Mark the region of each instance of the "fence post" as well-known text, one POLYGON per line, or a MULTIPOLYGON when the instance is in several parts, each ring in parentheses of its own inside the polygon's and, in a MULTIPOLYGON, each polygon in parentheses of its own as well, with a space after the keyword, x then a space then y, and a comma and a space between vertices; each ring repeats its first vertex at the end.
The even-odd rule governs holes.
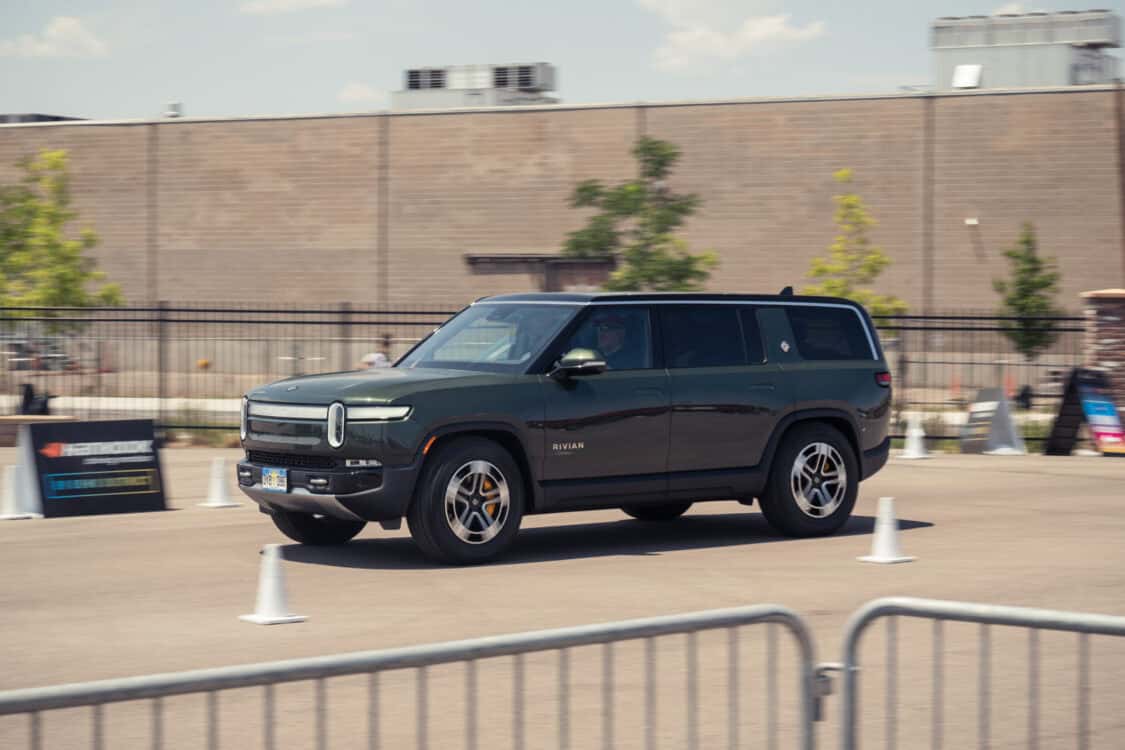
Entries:
POLYGON ((158 420, 161 427, 167 423, 166 415, 167 377, 167 311, 168 305, 167 301, 162 300, 157 303, 157 386, 158 408, 158 420))
MULTIPOLYGON (((907 344, 908 333, 907 326, 909 321, 900 321, 899 336, 899 350, 898 371, 896 379, 897 390, 900 392, 898 416, 901 421, 903 413, 908 407, 910 403, 908 395, 908 358, 909 348, 907 344)), ((893 428, 897 431, 898 425, 893 428)))
POLYGON ((351 353, 351 306, 349 302, 341 302, 339 312, 339 340, 338 369, 342 371, 353 369, 353 365, 351 353))

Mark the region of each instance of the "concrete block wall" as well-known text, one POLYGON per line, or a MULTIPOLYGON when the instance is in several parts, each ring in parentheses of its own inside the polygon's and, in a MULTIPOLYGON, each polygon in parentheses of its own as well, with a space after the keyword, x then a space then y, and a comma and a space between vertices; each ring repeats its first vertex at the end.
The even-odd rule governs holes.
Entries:
POLYGON ((42 129, 0 126, 0 184, 14 184, 22 178, 23 172, 15 165, 24 158, 35 155, 40 149, 66 149, 70 155, 72 206, 79 214, 79 220, 72 225, 75 235, 83 228, 94 228, 102 241, 92 254, 111 280, 120 284, 128 299, 143 299, 149 276, 148 251, 148 209, 151 190, 147 134, 149 127, 142 125, 127 125, 104 127, 60 124, 60 127, 42 129))
POLYGON ((1008 273, 1001 251, 1015 241, 1023 220, 1035 221, 1044 254, 1057 256, 1063 275, 1061 302, 1072 310, 1078 294, 1121 276, 1122 221, 1113 88, 966 94, 512 109, 329 117, 135 123, 0 125, 0 182, 16 178, 11 163, 43 146, 71 150, 76 208, 104 239, 95 256, 132 302, 159 299, 210 302, 455 306, 484 294, 536 289, 538 280, 527 274, 472 274, 462 256, 471 253, 552 253, 586 217, 567 205, 572 186, 584 179, 623 180, 636 173, 629 150, 641 133, 674 141, 684 151, 670 188, 699 193, 704 203, 683 234, 695 250, 714 249, 722 261, 709 286, 722 291, 774 291, 788 284, 801 287, 811 259, 833 241, 833 171, 847 166, 879 224, 872 237, 894 260, 878 286, 921 310, 929 255, 933 310, 994 308, 992 279, 1008 273))
POLYGON ((1034 222, 1041 254, 1057 258, 1062 272, 1060 304, 1076 312, 1079 293, 1122 281, 1121 199, 1119 189, 1116 117, 1112 90, 1078 92, 936 98, 934 161, 934 256, 935 308, 992 305, 997 298, 991 280, 1009 274, 1009 264, 1001 251, 1015 244, 1023 221, 1034 222), (964 225, 967 217, 980 219, 977 227, 964 225))
POLYGON ((223 301, 242 300, 334 304, 343 301, 372 304, 376 303, 379 268, 376 262, 379 147, 377 120, 323 119, 207 122, 152 126, 157 140, 156 157, 158 165, 156 255, 159 283, 154 299, 223 301))
POLYGON ((710 285, 718 291, 776 292, 788 284, 800 290, 813 257, 825 254, 835 235, 833 195, 840 192, 832 174, 844 167, 854 170, 854 188, 862 195, 880 224, 874 238, 895 261, 885 276, 887 287, 902 296, 918 298, 920 287, 918 277, 921 140, 919 99, 905 98, 829 102, 784 102, 649 108, 646 133, 676 143, 684 150, 681 165, 671 181, 672 188, 700 194, 704 205, 686 224, 684 236, 693 247, 715 249, 721 262, 710 285))
POLYGON ((525 274, 470 276, 462 256, 467 253, 557 253, 567 233, 583 224, 585 216, 567 206, 570 194, 577 182, 595 178, 610 181, 630 179, 637 171, 630 152, 636 136, 636 111, 625 107, 583 110, 516 111, 396 116, 390 118, 389 278, 388 301, 397 305, 418 299, 463 301, 489 293, 535 290, 525 274))

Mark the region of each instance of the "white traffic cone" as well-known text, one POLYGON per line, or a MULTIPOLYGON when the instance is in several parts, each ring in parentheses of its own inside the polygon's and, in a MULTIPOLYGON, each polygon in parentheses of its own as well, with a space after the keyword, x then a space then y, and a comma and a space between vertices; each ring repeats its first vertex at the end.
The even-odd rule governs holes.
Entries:
POLYGON ((924 459, 930 457, 925 445, 925 435, 921 420, 921 415, 917 412, 913 412, 910 417, 907 429, 904 450, 899 457, 906 459, 924 459))
POLYGON ((239 507, 240 503, 231 500, 227 488, 227 460, 220 457, 213 460, 211 473, 209 494, 206 502, 197 504, 201 507, 218 508, 239 507))
POLYGON ((28 488, 24 486, 23 467, 19 464, 6 466, 4 470, 2 494, 0 498, 0 520, 13 520, 39 518, 43 517, 41 508, 30 506, 37 505, 34 498, 28 497, 28 488))
POLYGON ((288 609, 280 544, 269 544, 263 546, 255 613, 247 615, 241 615, 239 619, 257 624, 266 625, 291 623, 304 621, 308 617, 291 614, 288 609))
POLYGON ((894 499, 890 497, 880 497, 871 554, 856 558, 864 562, 887 564, 908 562, 913 561, 914 557, 902 555, 897 539, 897 522, 894 512, 894 499))

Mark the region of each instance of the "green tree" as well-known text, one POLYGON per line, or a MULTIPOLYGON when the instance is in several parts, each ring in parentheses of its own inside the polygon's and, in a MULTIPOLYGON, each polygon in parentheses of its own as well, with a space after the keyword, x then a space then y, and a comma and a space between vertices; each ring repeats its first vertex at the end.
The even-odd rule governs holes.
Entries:
POLYGON ((697 195, 672 193, 665 184, 680 154, 679 148, 668 142, 643 136, 631 150, 639 165, 639 177, 610 187, 597 180, 587 180, 577 186, 571 196, 571 207, 598 209, 584 227, 569 234, 563 249, 564 254, 573 257, 619 257, 622 263, 606 283, 606 289, 617 291, 653 290, 661 291, 692 290, 701 288, 718 262, 715 253, 692 254, 686 243, 671 234, 701 205, 697 195))
POLYGON ((105 284, 93 292, 88 286, 105 279, 104 273, 97 270, 95 260, 84 253, 97 245, 98 237, 92 229, 82 229, 74 239, 68 236, 67 225, 78 216, 71 206, 67 154, 64 150, 43 150, 36 157, 23 160, 19 165, 25 174, 18 184, 0 187, 0 306, 90 306, 120 304, 122 297, 117 284, 105 284))
POLYGON ((1062 311, 1054 305, 1054 299, 1058 292, 1059 273, 1053 258, 1039 257, 1034 226, 1025 221, 1016 244, 1004 252, 1010 263, 1012 276, 1007 280, 994 280, 993 285, 996 292, 1002 296, 1000 315, 1017 319, 1002 321, 1003 333, 1021 354, 1033 361, 1055 341, 1057 322, 1051 318, 1061 315, 1062 311))
POLYGON ((868 233, 877 224, 860 195, 850 191, 854 173, 849 169, 841 169, 834 173, 834 178, 847 192, 833 196, 835 204, 834 220, 837 226, 837 234, 827 256, 813 258, 808 276, 820 282, 803 288, 803 293, 847 298, 862 304, 873 315, 890 315, 905 313, 908 305, 897 297, 877 294, 869 287, 892 261, 879 246, 873 245, 868 233))

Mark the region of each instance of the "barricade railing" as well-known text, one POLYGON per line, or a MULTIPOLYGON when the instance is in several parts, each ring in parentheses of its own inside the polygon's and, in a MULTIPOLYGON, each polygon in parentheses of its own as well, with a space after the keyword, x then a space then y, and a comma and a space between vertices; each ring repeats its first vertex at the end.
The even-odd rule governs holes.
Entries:
MULTIPOLYGON (((740 686, 746 682, 739 679, 738 627, 762 624, 767 628, 768 652, 766 678, 767 747, 777 748, 778 710, 775 626, 781 626, 792 634, 798 658, 799 747, 810 750, 814 747, 814 721, 818 714, 814 645, 804 621, 790 610, 776 605, 760 605, 411 647, 29 689, 0 692, 0 715, 27 714, 29 749, 43 749, 44 711, 91 707, 91 747, 106 748, 106 704, 151 700, 150 748, 164 747, 164 699, 195 693, 206 696, 206 747, 219 748, 219 698, 222 691, 262 687, 263 746, 268 750, 277 746, 275 685, 313 680, 314 748, 328 747, 326 678, 368 674, 368 747, 379 747, 379 674, 390 671, 416 670, 416 747, 427 748, 430 712, 426 670, 437 665, 464 663, 465 747, 478 748, 480 702, 477 696, 477 663, 487 659, 512 656, 511 746, 527 747, 524 655, 536 652, 558 651, 557 676, 558 748, 571 746, 571 704, 570 649, 601 644, 601 746, 614 749, 615 708, 614 645, 625 641, 644 640, 644 747, 655 748, 657 670, 654 639, 663 636, 686 635, 685 735, 676 747, 697 748, 700 740, 697 633, 726 629, 728 746, 739 747, 740 686)), ((530 744, 538 748, 548 744, 538 736, 530 744)))
MULTIPOLYGON (((887 622, 885 687, 886 703, 884 735, 886 748, 896 748, 898 739, 898 654, 897 617, 920 618, 933 621, 931 695, 932 712, 930 747, 943 748, 944 717, 943 710, 945 696, 943 666, 945 652, 943 622, 979 623, 976 716, 978 747, 989 747, 991 740, 992 679, 991 672, 991 626, 1011 626, 1028 629, 1028 648, 1027 747, 1039 748, 1040 705, 1039 635, 1043 630, 1078 633, 1075 726, 1075 742, 1065 746, 1083 748, 1089 747, 1090 723, 1090 678, 1089 635, 1125 636, 1125 617, 902 597, 874 600, 854 613, 846 626, 842 665, 821 665, 820 670, 839 669, 843 672, 841 739, 841 750, 854 750, 858 747, 859 679, 862 668, 859 656, 860 640, 870 626, 880 618, 887 622)), ((920 747, 915 738, 908 746, 920 747)))

